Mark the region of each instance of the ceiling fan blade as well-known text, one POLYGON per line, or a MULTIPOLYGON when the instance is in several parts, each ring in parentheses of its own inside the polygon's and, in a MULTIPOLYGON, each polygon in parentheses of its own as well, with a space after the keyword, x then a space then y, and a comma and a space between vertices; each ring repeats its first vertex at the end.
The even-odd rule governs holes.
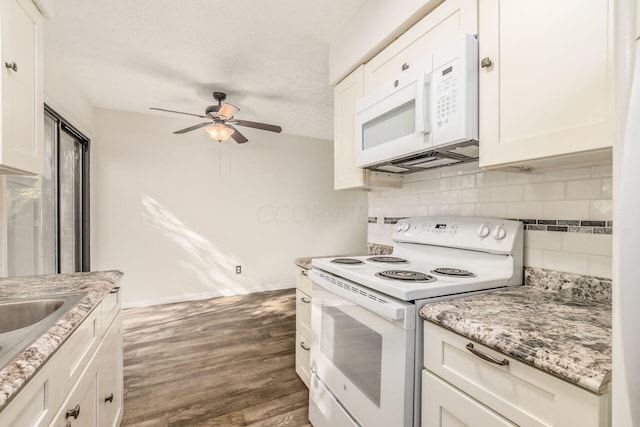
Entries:
POLYGON ((283 130, 280 126, 261 123, 244 120, 233 120, 232 123, 241 126, 259 129, 279 133, 283 130))
POLYGON ((151 111, 152 110, 167 112, 180 114, 193 116, 201 118, 207 118, 207 116, 195 114, 184 112, 177 111, 165 109, 150 107, 151 111))
POLYGON ((226 120, 231 119, 240 109, 231 104, 227 103, 223 103, 217 113, 218 117, 220 117, 226 120))
POLYGON ((225 125, 234 130, 234 133, 230 136, 239 144, 246 143, 248 140, 245 136, 238 131, 234 126, 227 123, 225 125))
POLYGON ((205 122, 207 123, 202 123, 186 128, 173 132, 175 134, 183 134, 200 128, 211 125, 214 123, 212 122, 205 122))

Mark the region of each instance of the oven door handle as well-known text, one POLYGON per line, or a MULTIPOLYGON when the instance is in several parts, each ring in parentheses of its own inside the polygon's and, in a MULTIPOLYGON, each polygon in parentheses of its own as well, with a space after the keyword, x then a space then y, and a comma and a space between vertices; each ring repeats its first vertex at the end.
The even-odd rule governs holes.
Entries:
POLYGON ((319 271, 312 269, 309 275, 313 282, 331 292, 351 302, 367 309, 379 315, 395 321, 402 320, 407 316, 404 314, 414 306, 411 304, 403 304, 388 297, 382 294, 361 286, 351 283, 347 283, 346 279, 341 279, 346 286, 339 286, 324 278, 319 271))

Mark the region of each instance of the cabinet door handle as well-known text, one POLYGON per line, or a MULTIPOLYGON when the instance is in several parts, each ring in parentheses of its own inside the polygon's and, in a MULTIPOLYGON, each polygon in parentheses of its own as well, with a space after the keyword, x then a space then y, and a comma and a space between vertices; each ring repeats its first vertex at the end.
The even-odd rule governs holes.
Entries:
POLYGON ((12 61, 13 62, 5 62, 5 67, 14 71, 15 72, 19 71, 16 63, 12 61))
POLYGON ((509 361, 506 359, 501 360, 497 359, 478 350, 473 347, 475 346, 471 343, 466 344, 466 349, 476 356, 484 360, 501 366, 505 366, 509 365, 509 361))
POLYGON ((306 351, 309 351, 310 350, 310 346, 305 343, 306 342, 301 341, 300 343, 300 347, 306 351))
POLYGON ((113 401, 114 396, 113 393, 110 393, 107 397, 106 396, 104 400, 105 404, 107 402, 112 403, 113 401))
POLYGON ((120 289, 120 287, 115 287, 111 289, 110 293, 113 294, 118 293, 120 289))
POLYGON ((67 410, 65 418, 74 417, 72 418, 77 419, 80 413, 80 406, 78 403, 74 408, 70 409, 67 410))
POLYGON ((490 58, 488 57, 486 57, 481 60, 481 67, 483 68, 487 68, 492 66, 493 64, 490 58))
POLYGON ((307 304, 311 303, 311 300, 310 299, 305 297, 301 297, 300 300, 303 303, 307 304))
POLYGON ((409 64, 405 63, 403 63, 401 68, 402 70, 403 71, 404 71, 410 68, 409 64))
POLYGON ((308 276, 308 271, 306 270, 302 270, 301 273, 303 276, 308 276))

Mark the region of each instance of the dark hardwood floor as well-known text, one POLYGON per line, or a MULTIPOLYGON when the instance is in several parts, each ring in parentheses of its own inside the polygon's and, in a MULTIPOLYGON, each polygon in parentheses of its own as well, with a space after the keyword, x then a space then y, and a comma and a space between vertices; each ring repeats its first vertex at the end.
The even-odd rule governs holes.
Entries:
POLYGON ((124 314, 124 406, 122 426, 310 426, 307 419, 308 391, 295 372, 295 289, 284 290, 126 310, 124 314))

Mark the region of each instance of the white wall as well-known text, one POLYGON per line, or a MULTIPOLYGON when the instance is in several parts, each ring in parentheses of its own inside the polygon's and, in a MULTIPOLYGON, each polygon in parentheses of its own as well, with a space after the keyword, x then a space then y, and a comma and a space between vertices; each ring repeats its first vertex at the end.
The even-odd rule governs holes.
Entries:
POLYGON ((377 217, 378 222, 369 224, 368 241, 391 245, 392 224, 384 224, 384 217, 391 218, 426 215, 472 215, 505 218, 547 220, 593 221, 604 222, 604 226, 572 227, 571 232, 555 231, 525 231, 524 252, 526 266, 536 267, 608 278, 612 278, 612 234, 598 234, 598 232, 612 232, 612 166, 608 165, 524 174, 480 170, 477 162, 406 175, 402 188, 369 192, 369 217, 377 217))
POLYGON ((92 149, 94 212, 93 269, 119 269, 124 272, 123 297, 125 305, 130 306, 240 293, 291 286, 294 282, 294 259, 298 257, 358 251, 366 249, 367 198, 365 193, 333 191, 333 145, 330 141, 270 133, 245 128, 241 130, 250 140, 241 146, 230 140, 221 144, 210 139, 203 130, 174 136, 171 132, 195 123, 191 120, 97 109, 97 130, 92 149), (242 265, 242 275, 235 275, 235 265, 242 265))

